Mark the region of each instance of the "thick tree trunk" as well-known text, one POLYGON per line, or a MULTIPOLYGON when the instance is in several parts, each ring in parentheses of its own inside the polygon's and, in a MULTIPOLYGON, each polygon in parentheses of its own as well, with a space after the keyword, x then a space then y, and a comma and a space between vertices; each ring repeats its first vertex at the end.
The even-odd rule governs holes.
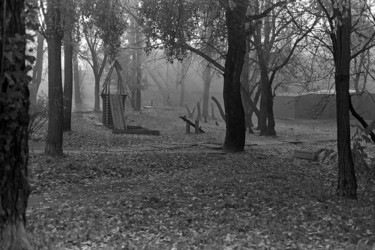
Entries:
POLYGON ((56 25, 60 23, 60 11, 58 6, 60 6, 60 0, 52 0, 48 1, 47 12, 47 29, 46 33, 48 46, 48 102, 49 106, 48 113, 48 129, 45 149, 45 153, 50 156, 59 156, 63 154, 62 146, 63 142, 63 94, 62 87, 61 64, 61 45, 62 35, 56 25))
POLYGON ((74 96, 75 104, 76 106, 82 104, 81 94, 80 89, 80 77, 78 61, 78 54, 76 53, 74 53, 73 60, 73 68, 74 74, 73 72, 74 80, 74 96))
POLYGON ((27 178, 27 168, 29 152, 28 146, 29 100, 28 80, 25 62, 25 50, 26 42, 24 37, 25 31, 25 5, 24 0, 4 0, 0 6, 0 11, 2 14, 2 23, 0 30, 2 41, 0 44, 0 66, 1 70, 0 83, 0 175, 0 250, 25 250, 32 249, 25 229, 26 217, 26 210, 30 189, 27 178), (13 43, 9 44, 9 39, 13 39, 13 43), (12 60, 8 59, 12 55, 12 60), (11 77, 12 82, 8 81, 11 77), (6 57, 4 53, 8 54, 6 57), (3 74, 6 73, 7 77, 3 74))
POLYGON ((246 129, 245 126, 244 111, 241 99, 241 76, 246 50, 245 19, 247 8, 243 7, 247 5, 247 0, 234 0, 234 9, 226 8, 226 20, 228 35, 228 50, 225 64, 224 81, 224 89, 223 93, 226 118, 226 133, 223 150, 229 152, 238 152, 244 150, 246 129))
POLYGON ((335 73, 336 104, 337 114, 337 136, 338 158, 338 178, 337 195, 350 198, 356 198, 357 190, 357 185, 350 143, 350 119, 349 115, 350 97, 349 92, 350 70, 350 55, 351 51, 350 46, 351 20, 350 2, 348 3, 349 9, 343 4, 343 14, 339 9, 335 9, 335 12, 338 13, 338 18, 342 25, 337 25, 335 34, 332 34, 332 40, 334 47, 334 55, 336 72, 335 73))
POLYGON ((63 118, 64 116, 63 130, 66 131, 71 131, 71 122, 72 106, 73 84, 73 43, 71 35, 71 31, 67 31, 65 35, 64 54, 64 102, 63 100, 64 106, 64 113, 63 118))
POLYGON ((37 102, 37 95, 41 81, 42 77, 43 70, 44 44, 44 36, 38 32, 37 33, 37 51, 35 64, 33 68, 33 78, 32 83, 29 88, 30 90, 30 100, 33 105, 37 102))

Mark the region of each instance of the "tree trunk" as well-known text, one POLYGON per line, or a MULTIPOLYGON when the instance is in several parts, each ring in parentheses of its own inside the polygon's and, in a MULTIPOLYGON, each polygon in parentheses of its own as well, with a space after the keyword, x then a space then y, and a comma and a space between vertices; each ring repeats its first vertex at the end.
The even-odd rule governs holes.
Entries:
MULTIPOLYGON (((351 113, 361 124, 364 129, 367 129, 368 125, 367 123, 362 116, 358 114, 353 106, 351 99, 350 97, 349 108, 351 113)), ((370 135, 371 139, 373 142, 374 144, 375 142, 375 135, 373 131, 371 131, 369 135, 370 135)))
POLYGON ((63 153, 62 147, 63 141, 63 94, 62 87, 61 64, 61 44, 62 36, 61 32, 57 26, 60 22, 60 0, 49 0, 47 7, 47 29, 46 33, 48 46, 48 102, 49 106, 48 113, 48 129, 45 149, 45 153, 50 156, 61 156, 63 153))
POLYGON ((135 81, 134 98, 133 97, 134 103, 134 110, 136 111, 140 111, 141 109, 141 103, 142 103, 141 99, 142 83, 142 73, 141 69, 142 57, 141 43, 142 43, 140 30, 136 22, 134 20, 133 24, 134 34, 134 44, 136 48, 134 51, 134 61, 135 77, 136 77, 135 81))
POLYGON ((260 131, 260 135, 266 135, 267 129, 267 98, 268 96, 266 90, 268 83, 268 75, 267 71, 263 69, 260 64, 261 77, 260 90, 260 116, 258 120, 258 127, 260 131))
POLYGON ((100 100, 99 96, 100 88, 100 79, 101 77, 97 74, 99 73, 94 72, 94 79, 95 83, 94 90, 94 112, 100 112, 100 100))
POLYGON ((204 81, 203 101, 202 108, 202 115, 204 119, 204 120, 206 123, 209 116, 209 97, 210 93, 209 92, 211 83, 212 75, 212 71, 210 67, 210 65, 207 65, 203 75, 204 81))
POLYGON ((220 114, 224 122, 226 122, 226 116, 224 110, 223 110, 221 105, 219 101, 213 96, 211 97, 212 101, 214 101, 218 108, 220 114))
POLYGON ((180 84, 180 97, 179 102, 181 108, 184 104, 185 100, 185 90, 186 88, 185 81, 182 81, 180 84))
MULTIPOLYGON (((66 13, 66 20, 67 26, 65 31, 64 52, 64 102, 63 100, 64 106, 64 116, 63 114, 64 119, 63 128, 64 131, 71 131, 71 122, 72 106, 73 84, 73 47, 72 30, 72 25, 73 19, 71 18, 69 13, 66 13), (71 28, 67 28, 69 25, 71 28)), ((71 1, 67 3, 72 5, 71 1)))
POLYGON ((73 64, 74 88, 74 96, 75 104, 76 106, 82 104, 81 94, 80 89, 80 79, 79 70, 78 59, 78 55, 79 54, 75 53, 73 55, 73 64))
POLYGON ((350 0, 347 8, 347 6, 343 4, 343 13, 337 8, 333 8, 338 15, 339 23, 341 22, 341 25, 337 25, 336 29, 336 33, 331 36, 334 47, 335 70, 336 68, 335 77, 336 100, 337 118, 337 136, 338 158, 338 178, 337 195, 350 198, 356 198, 357 192, 357 185, 350 143, 350 122, 349 111, 350 97, 349 92, 350 70, 350 55, 351 51, 350 46, 351 20, 350 0))
POLYGON ((26 210, 30 189, 27 178, 27 168, 29 153, 28 145, 29 101, 28 79, 26 67, 25 63, 26 59, 25 54, 26 47, 25 34, 25 5, 24 0, 4 0, 0 6, 0 11, 2 14, 2 24, 0 27, 2 41, 0 44, 0 69, 1 69, 0 84, 0 175, 0 249, 5 250, 25 250, 32 249, 31 245, 25 229, 26 219, 26 210), (8 43, 10 39, 13 39, 12 43, 8 43), (8 53, 6 57, 4 53, 8 53))
POLYGON ((276 136, 275 125, 274 115, 273 110, 273 100, 272 87, 272 83, 270 82, 268 82, 265 91, 266 91, 267 99, 266 97, 267 104, 266 102, 267 112, 267 126, 266 131, 264 135, 271 136, 276 136))
POLYGON ((44 36, 38 32, 37 33, 37 51, 35 64, 33 68, 33 78, 32 83, 29 88, 30 90, 30 102, 34 105, 37 101, 37 96, 39 87, 41 82, 43 70, 44 49, 44 36))
POLYGON ((228 36, 228 50, 225 64, 223 97, 226 116, 226 133, 223 150, 229 152, 238 152, 244 150, 246 130, 245 126, 244 111, 241 100, 241 76, 246 50, 245 19, 247 8, 243 8, 247 5, 247 0, 233 0, 234 6, 232 10, 230 7, 226 9, 226 20, 228 36))
MULTIPOLYGON (((251 98, 250 94, 249 77, 250 67, 249 60, 250 46, 249 42, 246 42, 246 53, 244 59, 244 63, 241 75, 241 98, 244 109, 245 115, 245 127, 249 132, 249 133, 253 134, 255 132, 252 130, 251 111, 252 109, 250 103, 251 100, 248 100, 251 98)), ((248 28, 247 26, 246 24, 246 28, 248 28)))

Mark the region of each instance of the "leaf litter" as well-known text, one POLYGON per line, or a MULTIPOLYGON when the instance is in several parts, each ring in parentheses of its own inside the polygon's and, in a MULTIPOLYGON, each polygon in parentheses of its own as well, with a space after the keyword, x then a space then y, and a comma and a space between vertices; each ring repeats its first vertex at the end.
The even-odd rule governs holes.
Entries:
MULTIPOLYGON (((149 126, 161 130, 161 136, 112 135, 108 129, 90 124, 78 117, 74 118, 73 131, 64 138, 64 149, 73 151, 56 160, 40 154, 30 154, 30 181, 33 190, 28 205, 28 227, 37 249, 375 249, 375 212, 374 187, 354 201, 339 198, 334 195, 337 173, 334 163, 308 161, 292 158, 292 150, 299 148, 335 147, 331 142, 320 142, 315 133, 307 134, 303 123, 292 133, 289 129, 287 122, 279 121, 281 130, 277 139, 267 138, 268 144, 246 146, 245 153, 233 154, 224 154, 216 148, 209 149, 202 144, 220 145, 225 133, 224 128, 204 123, 206 133, 199 135, 184 135, 184 124, 179 121, 177 112, 169 110, 164 113, 132 114, 133 120, 144 121, 151 120, 149 126), (280 144, 272 141, 295 137, 296 133, 300 137, 313 141, 302 145, 292 143, 280 144), (156 145, 168 145, 157 149, 156 145)), ((252 143, 264 139, 255 135, 247 135, 247 141, 252 143)), ((31 151, 39 148, 43 145, 31 144, 31 151)), ((329 130, 325 127, 321 130, 329 135, 329 130)))

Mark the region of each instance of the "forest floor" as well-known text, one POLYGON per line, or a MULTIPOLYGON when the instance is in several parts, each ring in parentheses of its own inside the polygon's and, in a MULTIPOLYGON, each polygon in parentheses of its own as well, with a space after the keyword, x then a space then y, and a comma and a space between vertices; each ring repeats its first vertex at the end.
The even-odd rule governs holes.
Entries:
MULTIPOLYGON (((56 159, 43 155, 45 131, 39 140, 30 140, 30 157, 29 170, 32 189, 27 212, 28 228, 36 249, 245 249, 375 249, 375 184, 368 181, 367 176, 359 176, 358 200, 348 200, 335 196, 337 169, 335 157, 314 161, 294 158, 294 150, 316 151, 320 149, 336 150, 335 121, 304 121, 276 120, 277 137, 261 137, 256 134, 247 134, 245 152, 233 154, 222 153, 221 148, 225 134, 225 124, 219 121, 218 125, 213 121, 201 124, 204 134, 185 134, 185 123, 177 116, 186 114, 183 109, 155 108, 127 114, 127 120, 133 124, 160 131, 161 135, 116 135, 99 123, 98 116, 92 113, 74 113, 71 132, 64 134, 64 157, 56 159)), ((374 145, 364 145, 373 158, 375 150, 374 145)))

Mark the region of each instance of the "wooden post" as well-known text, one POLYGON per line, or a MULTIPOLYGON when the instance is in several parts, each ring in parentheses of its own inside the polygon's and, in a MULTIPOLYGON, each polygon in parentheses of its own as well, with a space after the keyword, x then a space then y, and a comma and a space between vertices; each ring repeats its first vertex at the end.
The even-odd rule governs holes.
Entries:
POLYGON ((199 128, 199 121, 197 118, 195 121, 195 133, 198 134, 200 133, 199 128))
POLYGON ((186 124, 186 134, 190 134, 190 125, 187 121, 186 124))

